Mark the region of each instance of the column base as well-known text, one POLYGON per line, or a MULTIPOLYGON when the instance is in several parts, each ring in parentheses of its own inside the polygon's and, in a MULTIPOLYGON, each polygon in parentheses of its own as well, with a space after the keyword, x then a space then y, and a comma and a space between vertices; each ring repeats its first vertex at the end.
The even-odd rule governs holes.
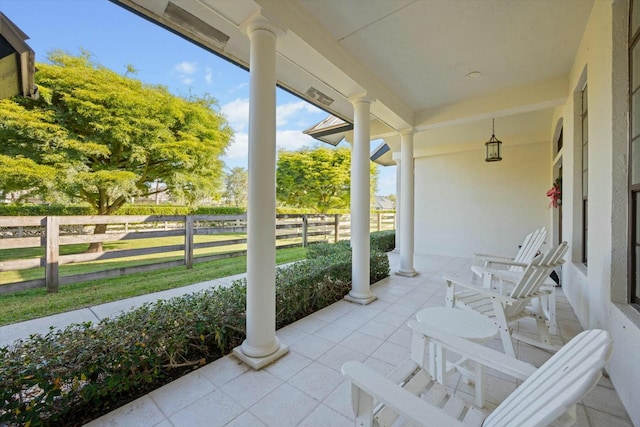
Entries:
POLYGON ((245 355, 242 351, 242 345, 234 348, 232 354, 255 370, 259 370, 277 360, 283 356, 288 353, 289 349, 287 345, 280 343, 277 350, 273 353, 266 356, 258 357, 253 357, 245 355))
POLYGON ((347 294, 344 298, 345 300, 363 305, 367 305, 377 299, 377 297, 375 294, 371 293, 372 294, 368 297, 361 298, 359 297, 355 297, 349 294, 347 294))
POLYGON ((394 273, 397 275, 407 277, 413 277, 419 274, 415 269, 410 269, 412 270, 399 270, 394 273))

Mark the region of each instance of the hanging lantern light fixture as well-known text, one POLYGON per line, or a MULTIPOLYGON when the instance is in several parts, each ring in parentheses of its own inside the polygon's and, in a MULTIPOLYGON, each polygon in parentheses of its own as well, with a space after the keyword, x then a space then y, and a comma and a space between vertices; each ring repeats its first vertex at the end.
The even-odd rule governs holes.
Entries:
POLYGON ((485 161, 487 162, 502 161, 501 152, 501 146, 502 142, 495 137, 495 119, 492 119, 492 135, 489 141, 485 143, 485 161))

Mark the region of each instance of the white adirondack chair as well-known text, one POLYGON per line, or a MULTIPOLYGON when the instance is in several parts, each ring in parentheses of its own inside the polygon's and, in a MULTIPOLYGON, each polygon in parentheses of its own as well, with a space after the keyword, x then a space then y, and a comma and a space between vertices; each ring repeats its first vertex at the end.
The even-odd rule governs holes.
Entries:
MULTIPOLYGON (((517 272, 522 272, 524 268, 538 253, 546 237, 546 228, 542 227, 527 235, 514 258, 500 257, 492 255, 482 254, 473 254, 472 272, 477 276, 487 279, 486 272, 499 268, 505 268, 510 271, 517 272)), ((556 283, 550 278, 546 278, 542 285, 541 289, 545 291, 541 296, 538 301, 532 301, 533 307, 546 317, 546 323, 550 334, 557 334, 556 301, 556 283)), ((491 284, 490 280, 484 280, 483 285, 489 287, 491 284)))
POLYGON ((506 354, 516 357, 511 339, 512 338, 543 348, 554 351, 559 348, 552 344, 548 328, 545 323, 547 318, 541 313, 529 310, 528 307, 532 301, 546 295, 545 291, 540 290, 543 283, 553 269, 564 262, 563 257, 567 250, 567 241, 560 244, 543 255, 538 255, 525 267, 523 272, 515 272, 507 270, 493 270, 484 273, 503 280, 513 281, 514 285, 507 295, 493 289, 464 282, 456 278, 444 277, 448 288, 444 306, 471 309, 493 319, 497 324, 506 354), (514 333, 510 324, 524 317, 533 317, 536 321, 538 331, 540 338, 536 339, 518 333, 514 333))
POLYGON ((448 335, 440 330, 413 321, 408 325, 428 340, 433 341, 449 350, 506 374, 525 381, 491 413, 472 406, 465 401, 453 395, 444 387, 434 381, 429 373, 424 369, 419 356, 414 359, 414 355, 386 378, 359 362, 349 361, 342 366, 342 372, 351 383, 352 404, 356 426, 389 426, 408 425, 430 426, 537 427, 551 424, 569 426, 576 422, 576 404, 596 385, 611 354, 612 341, 607 331, 593 330, 583 332, 574 338, 538 369, 533 366, 481 345, 448 335))
POLYGON ((501 266, 506 267, 511 271, 523 271, 523 265, 528 265, 538 253, 546 237, 546 227, 535 230, 526 236, 515 257, 508 257, 486 254, 473 253, 472 272, 481 278, 486 268, 497 268, 501 266))

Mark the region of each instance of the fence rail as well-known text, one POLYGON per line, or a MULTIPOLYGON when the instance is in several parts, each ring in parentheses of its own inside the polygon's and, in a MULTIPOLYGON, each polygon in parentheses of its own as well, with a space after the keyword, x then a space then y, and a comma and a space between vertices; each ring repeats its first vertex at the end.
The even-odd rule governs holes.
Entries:
MULTIPOLYGON (((47 292, 57 292, 59 286, 88 280, 107 278, 183 265, 190 269, 196 263, 246 255, 246 215, 128 216, 54 216, 40 217, 8 216, 0 217, 0 272, 20 271, 44 267, 44 277, 35 279, 5 283, 0 282, 0 294, 46 286, 47 292), (61 275, 59 267, 64 265, 143 256, 182 251, 183 255, 180 259, 70 275, 61 275), (59 249, 65 245, 113 242, 140 239, 156 239, 168 237, 182 237, 181 243, 132 249, 117 249, 100 252, 61 254, 59 249), (243 248, 220 253, 196 256, 194 251, 242 244, 243 248), (27 248, 44 248, 44 256, 27 258, 16 253, 27 248), (232 237, 221 241, 195 241, 197 236, 224 235, 232 237), (93 234, 95 225, 106 224, 108 229, 102 234, 93 234)), ((310 215, 277 215, 275 235, 277 248, 304 246, 316 241, 336 241, 350 237, 350 220, 348 215, 310 215)), ((378 213, 371 216, 370 228, 373 232, 394 229, 395 215, 378 213)))

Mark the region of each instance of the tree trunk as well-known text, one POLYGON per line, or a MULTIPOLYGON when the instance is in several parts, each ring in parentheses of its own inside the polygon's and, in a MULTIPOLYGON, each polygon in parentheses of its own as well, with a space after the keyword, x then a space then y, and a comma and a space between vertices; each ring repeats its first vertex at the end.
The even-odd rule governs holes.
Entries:
MULTIPOLYGON (((92 242, 94 243, 90 243, 90 245, 87 251, 88 253, 92 253, 103 252, 103 246, 102 242, 92 242)), ((107 224, 97 224, 95 227, 94 231, 94 235, 99 234, 103 234, 106 232, 107 228, 107 224)))

